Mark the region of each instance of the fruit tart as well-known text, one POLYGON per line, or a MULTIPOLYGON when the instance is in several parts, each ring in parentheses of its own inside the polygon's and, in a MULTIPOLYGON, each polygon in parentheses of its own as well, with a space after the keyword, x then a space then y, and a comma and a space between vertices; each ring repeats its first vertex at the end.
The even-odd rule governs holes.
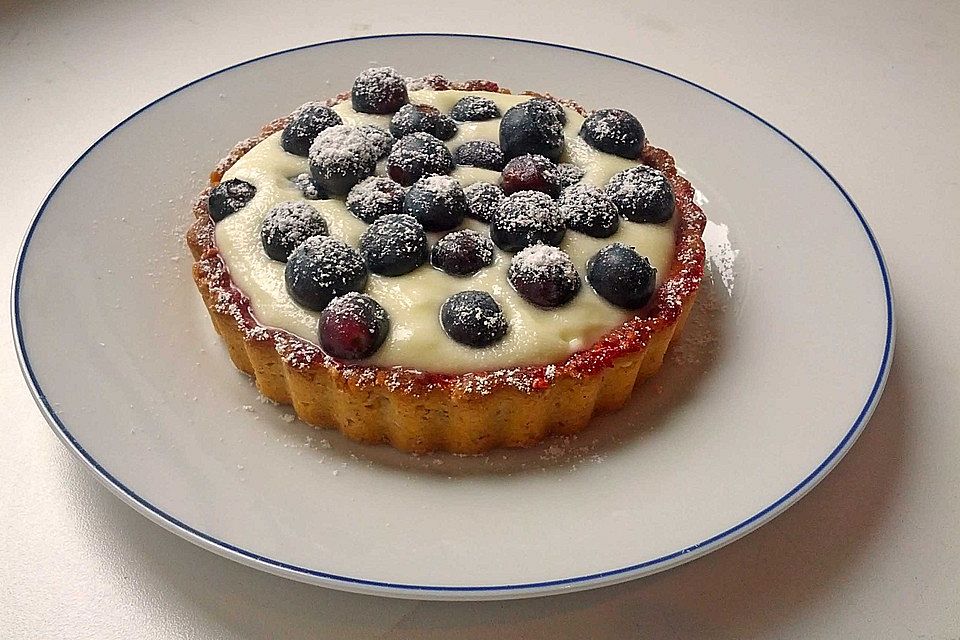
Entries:
POLYGON ((623 109, 608 108, 587 112, 577 104, 536 93, 514 94, 490 81, 451 82, 437 75, 411 81, 389 67, 362 71, 350 91, 323 102, 310 102, 266 125, 256 137, 239 143, 211 174, 211 184, 199 197, 187 241, 194 257, 193 276, 214 324, 237 368, 251 375, 266 398, 292 405, 301 420, 366 443, 387 443, 406 452, 478 453, 497 447, 531 446, 550 435, 578 433, 598 414, 622 407, 638 380, 654 375, 692 307, 702 277, 704 216, 693 200, 693 187, 678 174, 671 154, 650 144, 638 118, 623 109))

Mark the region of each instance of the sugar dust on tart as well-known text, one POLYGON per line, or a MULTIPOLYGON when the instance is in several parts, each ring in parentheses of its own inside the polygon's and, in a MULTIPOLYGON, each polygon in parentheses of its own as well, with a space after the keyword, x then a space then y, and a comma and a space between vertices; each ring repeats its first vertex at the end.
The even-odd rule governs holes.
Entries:
POLYGON ((622 407, 638 380, 654 375, 692 307, 703 272, 703 214, 693 201, 693 187, 677 173, 672 156, 648 143, 639 118, 617 107, 587 112, 577 104, 541 94, 513 94, 490 81, 451 82, 437 75, 410 81, 388 67, 362 71, 350 91, 324 102, 308 102, 240 144, 219 164, 195 206, 196 221, 188 233, 197 286, 236 367, 253 376, 265 397, 292 405, 302 420, 366 443, 388 443, 403 451, 475 453, 498 447, 530 446, 553 434, 572 434, 585 428, 594 415, 622 407))

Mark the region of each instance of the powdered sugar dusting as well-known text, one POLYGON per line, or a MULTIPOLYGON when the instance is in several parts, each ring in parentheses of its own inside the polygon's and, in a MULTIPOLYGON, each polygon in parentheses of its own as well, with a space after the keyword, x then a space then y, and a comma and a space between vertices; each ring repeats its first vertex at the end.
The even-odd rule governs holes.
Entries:
POLYGON ((618 220, 619 212, 617 207, 604 191, 591 185, 578 184, 565 188, 557 202, 562 216, 569 227, 575 230, 586 232, 591 228, 595 227, 608 228, 612 226, 615 230, 618 220))
POLYGON ((711 278, 716 274, 725 288, 729 296, 733 295, 735 280, 734 264, 740 250, 733 248, 729 236, 729 227, 725 224, 707 221, 703 236, 704 243, 707 247, 707 256, 712 267, 711 272, 711 278))
POLYGON ((300 173, 292 181, 300 190, 305 199, 312 200, 322 199, 324 195, 310 174, 306 173, 300 173))
POLYGON ((351 291, 335 298, 327 305, 321 318, 321 325, 327 317, 335 317, 338 322, 344 320, 350 321, 355 326, 361 327, 371 335, 376 335, 378 331, 377 322, 371 322, 372 319, 384 323, 388 322, 385 310, 377 303, 363 294, 351 291))
POLYGON ((327 105, 323 102, 317 101, 308 101, 296 108, 289 116, 292 120, 295 120, 305 112, 321 108, 326 108, 327 105))
POLYGON ((585 174, 583 168, 571 163, 559 163, 556 168, 557 177, 562 190, 581 181, 585 174))
POLYGON ((467 202, 469 216, 479 221, 489 223, 502 202, 506 197, 502 189, 497 185, 484 182, 478 182, 463 189, 467 202))
POLYGON ((471 229, 460 229, 447 234, 438 240, 434 247, 435 262, 442 264, 446 258, 445 254, 465 250, 476 254, 476 258, 479 263, 486 266, 493 263, 495 252, 495 246, 489 237, 471 229))
POLYGON ((394 166, 416 174, 414 177, 445 174, 453 170, 454 164, 451 154, 444 144, 437 138, 427 133, 417 132, 405 136, 396 143, 387 158, 388 167, 394 166))
POLYGON ((542 139, 562 141, 564 114, 561 106, 554 101, 543 98, 538 98, 521 104, 517 106, 525 110, 533 126, 541 132, 542 139))
POLYGON ((463 191, 462 187, 458 181, 448 176, 442 175, 427 176, 418 181, 417 187, 431 192, 437 198, 446 203, 451 202, 456 198, 459 198, 463 191))
MULTIPOLYGON (((435 175, 422 178, 413 185, 406 195, 407 203, 410 210, 419 211, 429 209, 447 212, 464 211, 466 207, 466 198, 462 187, 456 179, 443 175, 435 175)), ((429 224, 425 223, 428 229, 431 228, 429 224)))
POLYGON ((564 225, 557 203, 547 194, 537 191, 520 191, 510 195, 501 202, 495 215, 498 226, 507 231, 511 231, 523 229, 561 229, 564 225))
POLYGON ((442 113, 436 108, 430 105, 408 104, 402 106, 393 116, 390 123, 390 130, 393 135, 399 137, 416 132, 425 132, 447 141, 456 134, 457 124, 450 118, 442 113))
POLYGON ((462 291, 451 296, 443 303, 440 314, 441 324, 448 335, 456 341, 471 347, 484 347, 499 341, 506 333, 509 326, 500 306, 488 293, 481 291, 462 291))
POLYGON ((295 248, 309 237, 316 235, 323 235, 327 233, 327 226, 325 221, 314 207, 305 202, 299 201, 280 202, 272 208, 265 217, 261 229, 261 236, 265 246, 276 247, 285 257, 295 248))
MULTIPOLYGON (((650 166, 639 165, 620 172, 612 177, 606 186, 606 193, 617 205, 621 215, 630 221, 642 223, 664 223, 673 216, 676 208, 676 196, 671 182, 664 173, 650 166)), ((679 179, 673 166, 668 166, 664 169, 671 171, 671 177, 679 179)))
POLYGON ((500 171, 504 165, 504 155, 499 145, 493 141, 485 140, 473 140, 464 143, 455 150, 455 161, 461 165, 474 166, 491 170, 500 171))
POLYGON ((455 119, 461 121, 482 121, 500 117, 500 111, 496 104, 490 99, 480 96, 468 96, 462 98, 456 103, 451 111, 451 116, 455 119))
POLYGON ((584 129, 588 129, 594 140, 603 140, 602 150, 613 150, 606 147, 628 147, 637 152, 642 148, 644 139, 642 126, 632 114, 621 109, 601 109, 591 113, 584 124, 584 129))
POLYGON ((656 195, 659 191, 671 188, 663 173, 652 167, 644 165, 639 165, 620 172, 611 178, 607 187, 607 192, 615 201, 619 198, 632 200, 641 199, 649 199, 656 195))
POLYGON ((355 280, 361 273, 365 278, 366 268, 358 252, 340 239, 328 236, 312 236, 306 240, 291 254, 286 271, 288 275, 287 281, 289 290, 331 291, 335 292, 349 290, 351 281, 355 280))
POLYGON ((512 258, 510 271, 522 277, 532 277, 536 274, 560 274, 564 277, 577 278, 577 271, 570 257, 562 250, 553 246, 539 243, 523 249, 512 258))
POLYGON ((352 89, 352 100, 355 108, 359 111, 371 113, 387 113, 394 111, 408 99, 406 83, 403 77, 392 67, 377 67, 367 69, 359 74, 355 80, 352 89))
POLYGON ((465 395, 488 395, 497 389, 503 387, 509 387, 525 393, 532 393, 535 389, 534 381, 528 374, 527 370, 520 368, 510 368, 477 374, 467 374, 463 376, 459 386, 459 391, 465 395))
POLYGON ((368 139, 373 145, 378 160, 387 156, 392 148, 396 140, 390 132, 374 125, 370 124, 366 124, 358 126, 358 131, 368 139))
POLYGON ((337 172, 343 174, 354 172, 356 167, 363 168, 369 167, 371 171, 377 160, 377 151, 370 139, 356 128, 348 125, 335 125, 324 130, 317 136, 310 148, 309 155, 311 165, 322 168, 343 169, 337 172))
POLYGON ((412 257, 421 256, 418 260, 424 259, 427 245, 426 235, 421 224, 412 216, 405 214, 389 214, 377 218, 360 237, 359 246, 361 253, 365 255, 372 270, 376 260, 383 256, 405 256, 412 257))
POLYGON ((402 213, 404 193, 403 187, 397 183, 387 178, 376 176, 372 176, 365 179, 353 187, 348 194, 346 200, 346 208, 357 217, 366 222, 372 222, 382 215, 402 213))

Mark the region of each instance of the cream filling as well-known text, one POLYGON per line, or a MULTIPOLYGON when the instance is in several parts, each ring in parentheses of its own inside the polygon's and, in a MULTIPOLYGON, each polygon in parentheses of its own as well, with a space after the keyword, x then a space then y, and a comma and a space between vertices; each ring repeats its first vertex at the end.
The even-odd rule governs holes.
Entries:
MULTIPOLYGON (((548 364, 583 349, 633 315, 606 302, 585 282, 586 263, 600 248, 617 241, 628 245, 649 258, 658 273, 658 286, 668 272, 674 251, 675 217, 663 224, 638 224, 623 220, 617 233, 601 240, 568 230, 560 247, 570 255, 582 278, 581 292, 569 303, 558 309, 542 309, 523 300, 508 283, 507 272, 512 255, 497 249, 494 264, 467 278, 457 278, 425 265, 401 277, 371 276, 366 291, 388 311, 392 327, 382 348, 363 363, 380 366, 400 366, 435 372, 456 373, 548 364), (488 348, 476 349, 459 344, 446 335, 439 323, 439 308, 449 295, 466 290, 486 290, 499 302, 510 327, 504 339, 488 348)), ((256 196, 242 209, 216 225, 216 241, 234 283, 249 297, 254 315, 262 325, 281 328, 316 344, 318 313, 299 306, 285 292, 284 264, 267 258, 260 241, 260 227, 265 214, 279 202, 304 199, 290 179, 309 170, 307 160, 282 150, 279 131, 249 150, 224 176, 224 180, 238 178, 256 186, 256 196)), ((611 176, 638 163, 595 150, 577 136, 584 117, 566 108, 565 149, 562 161, 575 163, 585 170, 584 182, 603 186, 611 176)), ((355 246, 367 225, 352 215, 340 199, 309 201, 326 220, 330 233, 355 246)), ((463 95, 482 95, 495 101, 502 111, 531 97, 496 93, 422 90, 409 92, 411 103, 433 105, 446 114, 463 95)), ((446 144, 452 150, 467 140, 485 139, 498 141, 499 119, 484 122, 460 123, 457 135, 446 144)), ((355 112, 348 101, 334 107, 346 124, 373 124, 387 129, 390 117, 355 112)), ((499 182, 500 172, 459 166, 452 175, 465 186, 474 182, 499 182)), ((485 233, 488 225, 468 219, 463 225, 485 233)), ((431 246, 441 234, 429 234, 431 246)), ((385 173, 382 162, 377 173, 385 173)))

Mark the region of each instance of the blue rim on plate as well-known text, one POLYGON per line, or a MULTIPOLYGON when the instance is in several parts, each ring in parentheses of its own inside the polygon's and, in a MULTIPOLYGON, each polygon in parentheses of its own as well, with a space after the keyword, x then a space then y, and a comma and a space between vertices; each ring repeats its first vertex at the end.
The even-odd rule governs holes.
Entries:
POLYGON ((129 116, 105 133, 71 164, 44 199, 28 229, 20 249, 14 274, 11 298, 14 340, 20 365, 31 392, 46 419, 63 442, 93 470, 104 484, 126 502, 158 524, 203 547, 244 564, 286 577, 323 583, 349 590, 351 585, 386 589, 384 595, 421 596, 462 593, 512 596, 535 595, 538 590, 568 586, 602 585, 652 568, 665 569, 684 562, 684 556, 695 557, 733 541, 773 518, 815 486, 843 456, 867 423, 878 401, 889 371, 894 343, 893 301, 888 271, 877 241, 857 205, 842 186, 818 160, 779 128, 735 102, 705 87, 671 73, 621 57, 572 46, 518 38, 472 34, 436 33, 402 33, 345 38, 282 50, 229 66, 192 81, 154 100, 129 116), (856 419, 830 454, 809 474, 789 491, 765 508, 735 525, 703 541, 663 556, 632 565, 591 574, 538 582, 496 585, 421 585, 386 582, 333 574, 293 565, 259 555, 217 539, 188 525, 146 501, 116 479, 81 446, 49 402, 34 373, 24 344, 19 305, 23 264, 33 235, 52 197, 78 164, 105 139, 128 122, 158 103, 204 80, 259 61, 293 52, 347 42, 405 37, 451 37, 506 41, 568 50, 619 62, 669 77, 700 90, 728 104, 769 128, 808 158, 843 196, 862 227, 874 252, 882 279, 886 306, 886 333, 882 360, 872 388, 856 419))

